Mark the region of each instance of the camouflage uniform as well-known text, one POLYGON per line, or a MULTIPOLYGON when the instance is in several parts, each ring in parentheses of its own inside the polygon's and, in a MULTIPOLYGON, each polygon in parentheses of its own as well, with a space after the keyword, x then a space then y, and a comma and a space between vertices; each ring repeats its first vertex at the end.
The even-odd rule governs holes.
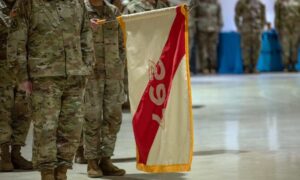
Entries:
POLYGON ((124 65, 125 55, 122 32, 116 18, 120 13, 118 9, 114 6, 105 1, 100 10, 91 5, 88 0, 86 0, 85 3, 90 19, 104 19, 108 22, 93 29, 93 36, 96 58, 96 62, 94 72, 94 76, 90 77, 87 86, 85 101, 85 118, 84 129, 85 159, 100 159, 103 157, 111 157, 114 151, 117 135, 120 129, 122 118, 122 105, 125 101, 124 84, 124 65))
POLYGON ((23 82, 27 80, 31 80, 33 84, 32 101, 33 110, 32 117, 34 124, 33 162, 35 167, 42 170, 42 177, 45 169, 53 169, 58 166, 71 167, 74 154, 79 144, 83 118, 82 105, 86 80, 86 76, 91 74, 94 62, 93 53, 92 34, 90 29, 86 11, 81 0, 63 1, 19 0, 15 10, 16 14, 13 20, 11 31, 8 37, 8 56, 10 67, 17 69, 17 78, 19 82, 23 82))
POLYGON ((10 10, 2 0, 0 2, 0 144, 9 143, 13 145, 18 145, 25 146, 26 135, 27 136, 30 124, 29 111, 29 101, 28 101, 25 93, 17 90, 15 86, 13 73, 8 71, 7 64, 7 59, 6 48, 8 31, 10 24, 10 19, 8 15, 10 10))
POLYGON ((241 44, 242 48, 245 71, 254 71, 257 61, 259 57, 261 42, 261 34, 263 30, 266 21, 265 12, 265 7, 263 3, 258 0, 239 0, 235 8, 235 22, 239 32, 241 33, 241 44))
POLYGON ((297 62, 298 55, 298 50, 300 46, 300 11, 300 0, 277 0, 275 6, 275 14, 276 12, 275 25, 278 32, 279 32, 281 43, 283 50, 283 58, 286 70, 288 70, 289 69, 289 65, 292 65, 292 69, 294 69, 297 62))
POLYGON ((129 14, 138 13, 146 11, 150 11, 156 9, 164 8, 168 7, 167 4, 161 1, 160 0, 156 1, 156 5, 151 4, 149 1, 145 0, 134 0, 130 2, 129 2, 126 7, 123 13, 124 14, 129 14))
POLYGON ((196 20, 197 28, 198 46, 199 52, 200 68, 205 71, 209 70, 212 72, 216 71, 217 65, 217 47, 219 38, 219 34, 220 30, 223 25, 221 6, 218 0, 200 0, 199 4, 196 8, 196 20))
POLYGON ((196 74, 197 73, 196 66, 196 46, 195 48, 196 44, 195 38, 196 36, 196 20, 195 22, 196 14, 196 8, 195 8, 198 4, 199 3, 198 0, 191 0, 189 4, 189 8, 191 8, 190 10, 188 22, 189 32, 189 40, 190 58, 190 70, 191 72, 196 74))
POLYGON ((156 5, 157 8, 155 9, 158 9, 170 7, 170 4, 168 0, 158 0, 157 3, 157 7, 156 5))

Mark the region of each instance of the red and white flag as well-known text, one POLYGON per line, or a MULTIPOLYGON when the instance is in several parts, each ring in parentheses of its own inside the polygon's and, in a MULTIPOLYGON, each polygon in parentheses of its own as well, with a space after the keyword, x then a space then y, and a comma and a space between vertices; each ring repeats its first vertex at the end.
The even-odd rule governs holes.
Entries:
POLYGON ((129 96, 133 118, 133 126, 137 149, 137 169, 148 172, 171 172, 190 171, 193 152, 193 127, 191 97, 191 92, 188 57, 188 34, 187 11, 185 5, 171 8, 136 14, 119 17, 119 21, 124 31, 126 38, 127 60, 129 87, 129 96))

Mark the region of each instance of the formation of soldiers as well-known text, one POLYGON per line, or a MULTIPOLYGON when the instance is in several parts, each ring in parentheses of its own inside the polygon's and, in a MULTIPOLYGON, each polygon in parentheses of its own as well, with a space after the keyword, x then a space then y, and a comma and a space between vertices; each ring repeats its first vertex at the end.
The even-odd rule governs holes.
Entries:
MULTIPOLYGON (((75 153, 77 151, 75 162, 88 164, 87 173, 88 177, 115 176, 123 176, 126 172, 113 164, 111 160, 122 121, 122 105, 126 100, 126 70, 124 74, 126 58, 122 33, 115 17, 125 14, 129 14, 153 10, 171 6, 167 0, 131 0, 126 7, 122 5, 121 0, 76 0, 68 1, 46 0, 0 0, 0 142, 1 150, 0 171, 12 171, 16 169, 30 170, 35 169, 41 171, 41 180, 67 180, 67 170, 71 168, 75 153), (25 141, 31 121, 33 122, 34 136, 32 162, 25 159, 21 154, 21 147, 25 145, 25 141)), ((218 0, 192 0, 190 4, 191 10, 191 16, 189 24, 191 37, 190 42, 197 41, 198 45, 201 73, 215 73, 217 69, 217 52, 218 35, 223 25, 221 7, 218 0)), ((235 22, 242 37, 245 71, 253 72, 259 52, 260 36, 266 23, 265 16, 265 6, 258 0, 239 0, 236 6, 235 22)), ((282 43, 286 71, 294 70, 300 41, 300 0, 277 0, 275 8, 276 12, 276 28, 279 32, 282 43)))
MULTIPOLYGON (((200 72, 206 74, 211 73, 215 73, 218 66, 217 61, 217 55, 218 35, 223 24, 222 21, 221 8, 218 0, 191 0, 191 7, 195 7, 191 10, 189 23, 190 31, 190 47, 194 50, 190 53, 193 55, 195 50, 195 44, 198 44, 198 49, 200 72)), ((266 19, 265 5, 259 0, 238 0, 235 9, 235 16, 234 18, 237 29, 241 36, 241 45, 243 57, 244 73, 251 73, 256 72, 256 64, 260 54, 261 36, 264 29, 267 24, 266 19)), ((298 52, 300 41, 300 20, 300 0, 277 0, 275 6, 275 12, 276 16, 275 23, 275 27, 279 35, 282 47, 283 60, 285 68, 284 71, 296 71, 295 66, 297 62, 298 52)), ((196 65, 192 64, 191 70, 193 73, 197 73, 196 65)), ((190 58, 195 60, 195 57, 190 58)))
POLYGON ((81 152, 75 159, 87 164, 87 175, 92 178, 104 176, 123 176, 126 172, 113 164, 111 160, 122 121, 122 105, 126 99, 124 84, 124 71, 126 59, 122 31, 116 19, 124 9, 125 14, 141 12, 170 6, 166 0, 132 0, 125 9, 120 0, 75 0, 71 1, 41 0, 0 0, 0 38, 1 42, 0 51, 0 140, 1 150, 0 171, 12 171, 16 169, 30 170, 35 169, 41 171, 41 180, 67 180, 67 170, 72 168, 75 152, 81 152), (25 141, 31 121, 33 122, 34 138, 33 136, 32 162, 25 159, 21 154, 20 148, 25 145, 25 141))

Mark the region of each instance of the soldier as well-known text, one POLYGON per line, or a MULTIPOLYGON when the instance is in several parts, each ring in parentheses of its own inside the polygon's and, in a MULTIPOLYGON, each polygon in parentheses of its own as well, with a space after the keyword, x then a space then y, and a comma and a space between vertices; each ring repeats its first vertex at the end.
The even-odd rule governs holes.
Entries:
POLYGON ((244 67, 244 72, 247 73, 256 72, 256 64, 259 57, 261 41, 261 34, 263 30, 266 21, 265 14, 265 7, 263 3, 258 0, 239 0, 236 5, 235 10, 235 23, 241 35, 241 43, 243 55, 244 67))
POLYGON ((15 85, 14 78, 12 74, 9 70, 7 66, 7 61, 6 48, 8 31, 10 26, 10 19, 9 15, 15 0, 5 0, 7 1, 0 0, 0 142, 1 150, 0 171, 12 171, 15 169, 32 170, 32 163, 28 161, 21 156, 21 146, 25 145, 26 136, 27 136, 30 125, 29 111, 28 106, 29 104, 25 93, 18 90, 15 85), (11 152, 9 151, 11 144, 11 152), (12 111, 14 112, 12 115, 12 111))
POLYGON ((158 9, 167 7, 167 4, 160 0, 132 0, 132 1, 128 3, 123 13, 124 14, 131 14, 136 13, 158 9))
POLYGON ((199 4, 196 8, 196 17, 197 31, 199 55, 200 65, 201 71, 205 74, 212 73, 216 73, 217 67, 218 67, 217 62, 217 48, 219 36, 219 33, 223 25, 221 6, 218 0, 200 0, 199 4))
POLYGON ((118 132, 119 132, 122 120, 122 105, 125 101, 124 84, 124 69, 125 53, 122 32, 120 27, 116 19, 116 17, 121 15, 117 7, 104 0, 85 0, 85 4, 88 12, 92 27, 96 59, 96 64, 94 70, 94 76, 90 77, 87 85, 85 109, 84 138, 85 151, 83 151, 88 162, 88 176, 92 178, 104 176, 123 176, 126 170, 120 169, 112 164, 111 157, 114 151, 118 132))
POLYGON ((276 29, 279 33, 281 43, 283 51, 283 58, 285 69, 283 70, 288 71, 296 71, 295 65, 296 65, 298 57, 298 50, 300 46, 300 20, 299 22, 300 16, 300 1, 298 0, 277 0, 275 4, 275 14, 276 12, 275 25, 276 29))
POLYGON ((33 108, 32 117, 34 124, 33 165, 37 169, 41 171, 42 180, 52 180, 56 179, 63 180, 67 179, 67 170, 72 167, 72 161, 76 150, 79 144, 83 118, 82 106, 84 92, 86 81, 86 76, 91 74, 94 62, 92 38, 92 34, 83 1, 79 0, 67 1, 23 0, 18 0, 14 13, 14 17, 12 23, 12 27, 8 36, 8 61, 11 67, 16 69, 17 79, 20 88, 28 93, 32 93, 32 104, 33 108))
POLYGON ((189 8, 190 8, 188 27, 189 25, 189 40, 190 58, 190 71, 194 74, 198 73, 197 72, 196 63, 196 43, 195 39, 196 35, 196 25, 195 21, 196 13, 196 7, 198 6, 199 2, 198 0, 191 0, 189 3, 189 8))

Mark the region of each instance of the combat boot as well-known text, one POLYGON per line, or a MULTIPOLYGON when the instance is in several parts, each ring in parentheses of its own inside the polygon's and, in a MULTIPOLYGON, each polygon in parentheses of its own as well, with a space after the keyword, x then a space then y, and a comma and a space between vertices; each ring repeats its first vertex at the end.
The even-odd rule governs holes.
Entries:
POLYGON ((87 169, 88 177, 93 178, 102 177, 103 175, 103 173, 101 169, 99 168, 98 163, 98 159, 94 159, 92 160, 88 160, 88 164, 87 169))
POLYGON ((6 172, 13 171, 14 169, 13 165, 11 161, 11 155, 9 151, 9 145, 7 142, 6 144, 2 144, 1 146, 0 163, 0 171, 6 172))
POLYGON ((87 164, 87 161, 84 157, 84 150, 83 146, 79 146, 76 152, 75 159, 75 163, 82 164, 87 164))
POLYGON ((41 172, 41 180, 56 180, 54 176, 54 170, 52 169, 42 169, 41 172))
POLYGON ((19 145, 13 145, 12 147, 11 156, 11 160, 14 167, 14 169, 31 170, 33 169, 32 162, 31 162, 27 160, 23 157, 22 158, 21 151, 21 146, 19 145))
POLYGON ((103 173, 103 175, 108 176, 121 176, 125 175, 126 171, 124 169, 120 169, 114 165, 113 165, 110 157, 106 157, 102 158, 99 164, 99 166, 101 169, 103 173))
POLYGON ((68 167, 64 165, 60 165, 62 166, 57 166, 59 167, 55 168, 55 173, 54 171, 55 176, 55 180, 67 180, 67 173, 68 167))

